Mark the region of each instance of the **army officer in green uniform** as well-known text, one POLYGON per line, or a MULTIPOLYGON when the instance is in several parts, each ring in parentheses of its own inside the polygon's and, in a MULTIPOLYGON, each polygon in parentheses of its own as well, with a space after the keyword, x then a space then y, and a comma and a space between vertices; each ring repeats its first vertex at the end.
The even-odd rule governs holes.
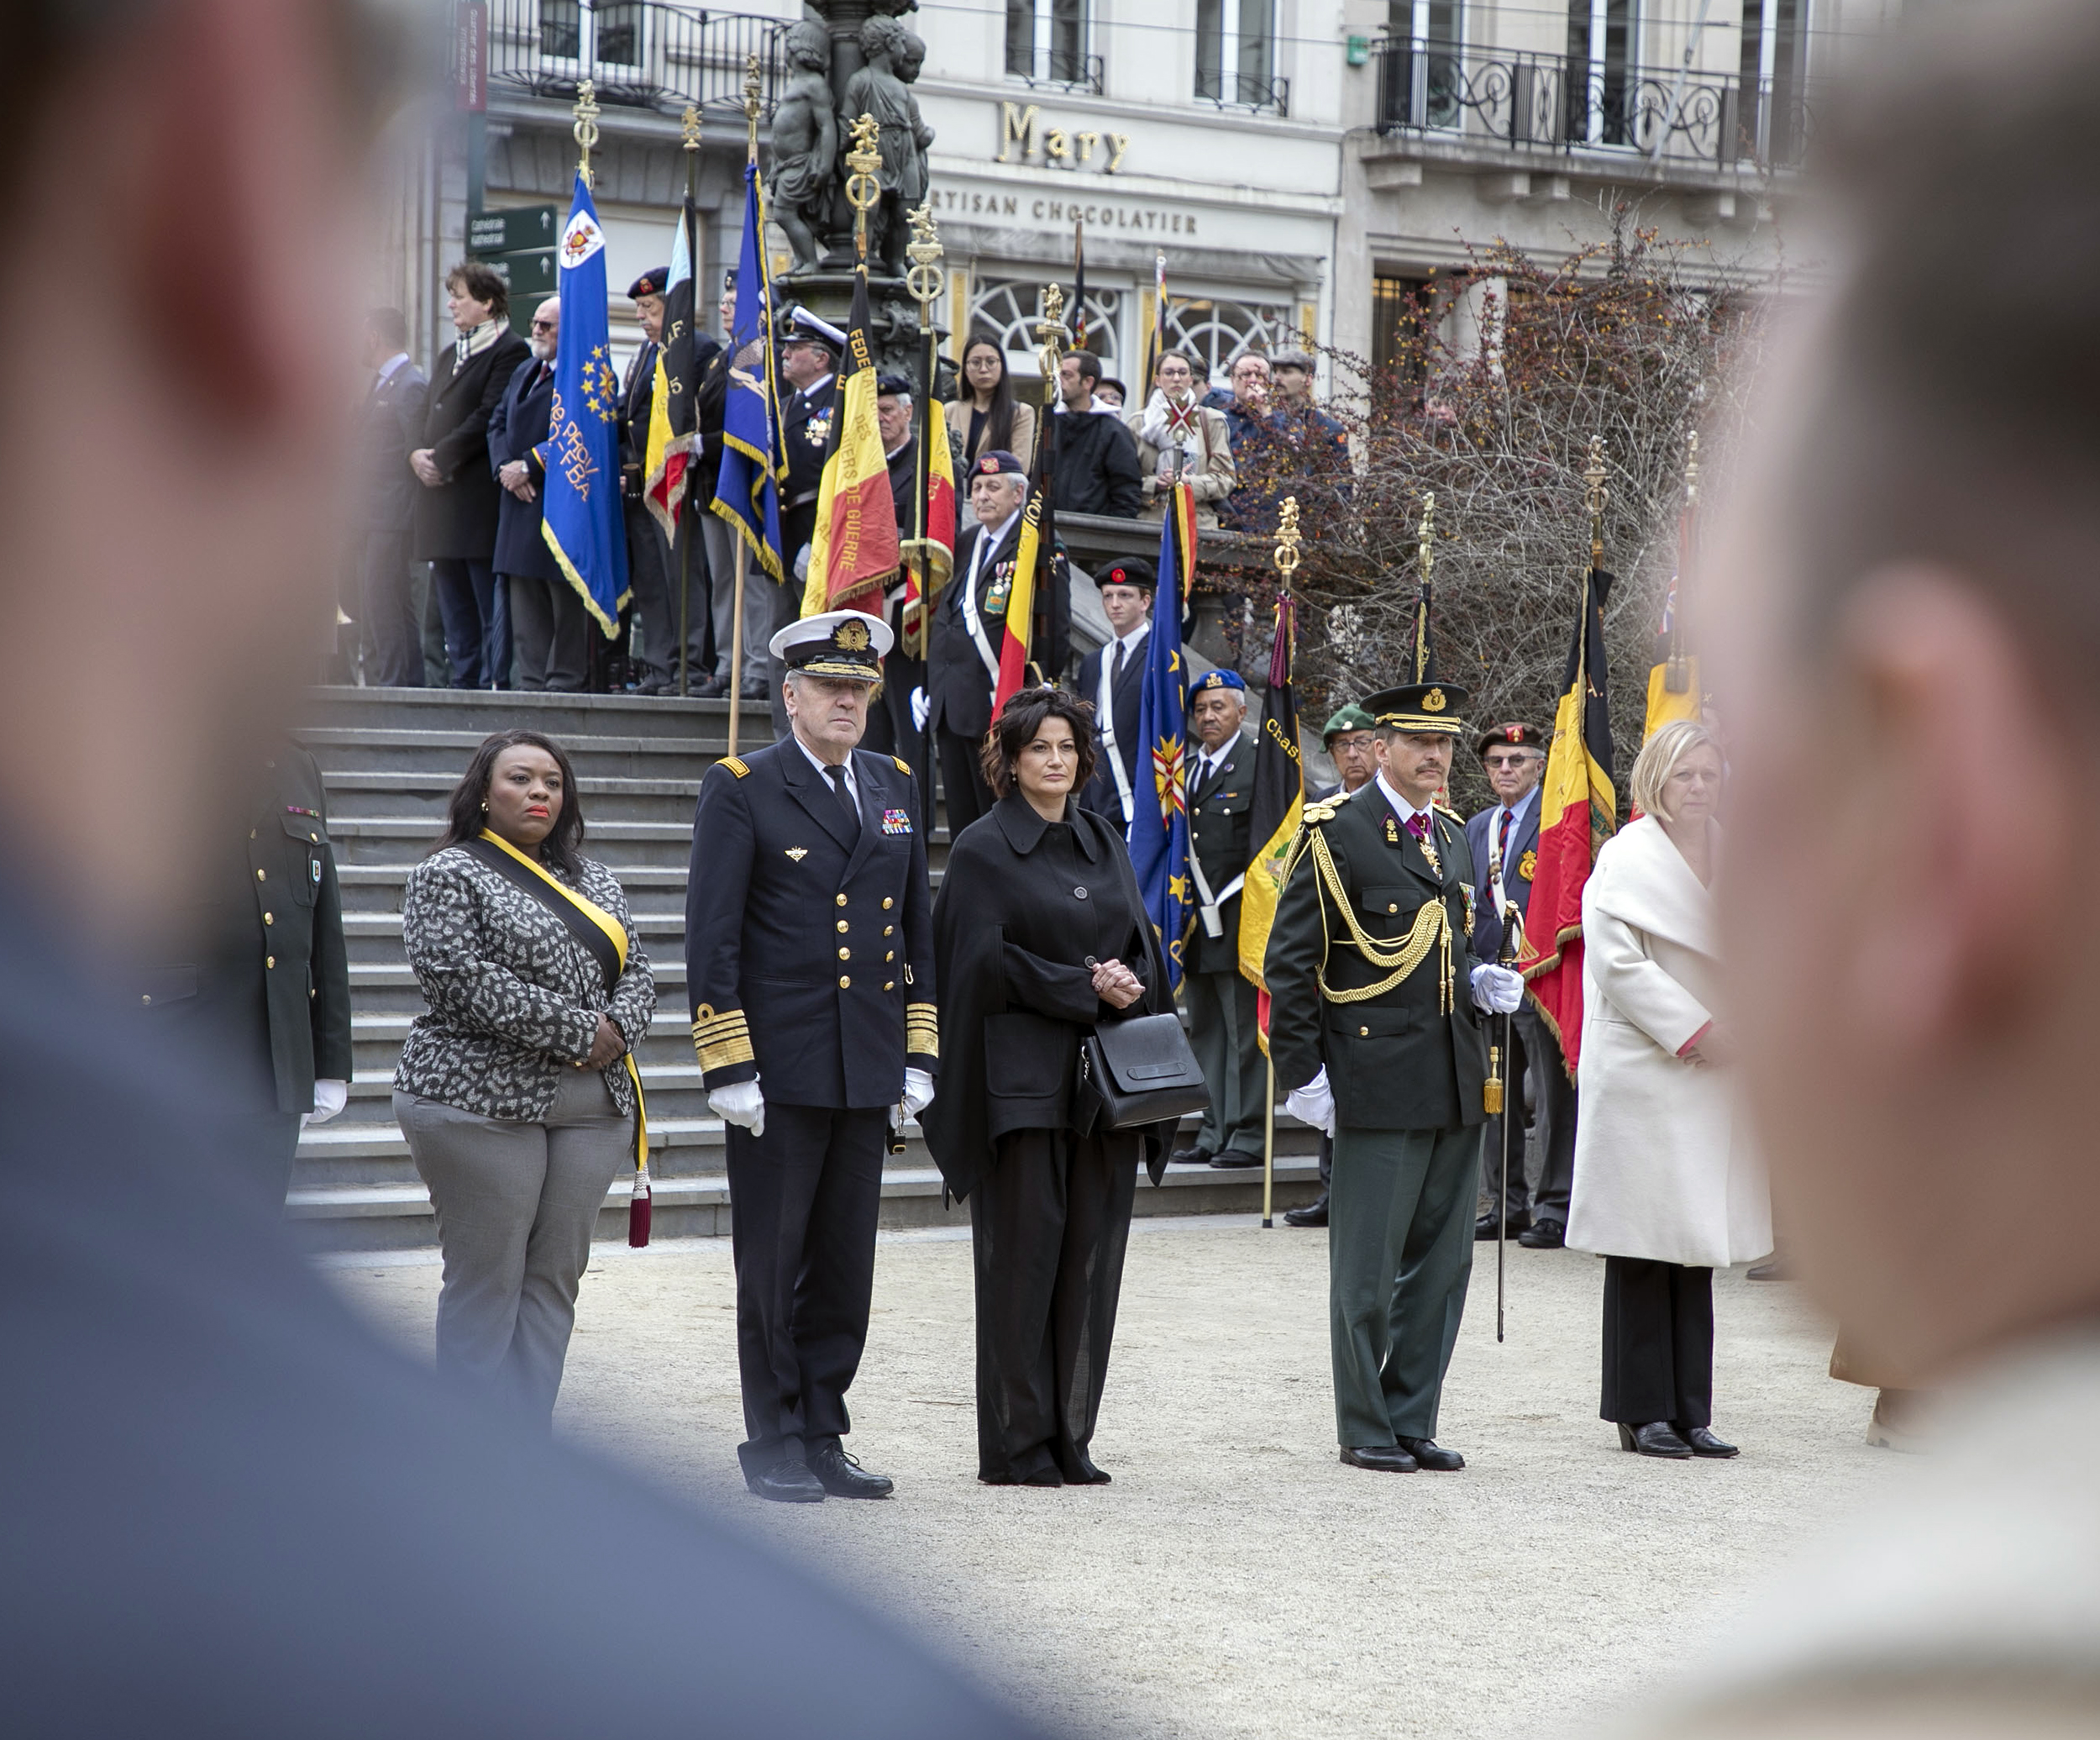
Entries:
POLYGON ((1462 819, 1435 803, 1448 777, 1465 691, 1430 682, 1385 691, 1363 702, 1378 723, 1379 773, 1352 794, 1307 807, 1266 953, 1272 1055, 1291 1110, 1334 1137, 1329 1227, 1331 1338, 1341 1460, 1357 1468, 1398 1472, 1462 1468, 1462 1457, 1435 1443, 1441 1389, 1460 1322, 1472 1262, 1473 1201, 1488 1059, 1483 1017, 1515 1007, 1522 982, 1512 970, 1470 959, 1473 870, 1462 819))

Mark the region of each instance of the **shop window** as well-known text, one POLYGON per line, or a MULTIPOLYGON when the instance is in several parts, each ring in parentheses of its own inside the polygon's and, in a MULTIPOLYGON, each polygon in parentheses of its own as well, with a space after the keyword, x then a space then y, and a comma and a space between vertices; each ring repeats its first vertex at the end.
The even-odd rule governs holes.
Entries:
POLYGON ((1037 83, 1099 87, 1095 65, 1089 55, 1089 0, 1006 0, 1005 68, 1008 74, 1037 83))
POLYGON ((1168 346, 1195 357, 1208 371, 1214 388, 1227 382, 1232 360, 1246 350, 1268 351, 1304 345, 1307 340, 1296 329, 1293 307, 1289 303, 1255 303, 1221 299, 1170 299, 1166 322, 1168 346))
POLYGON ((1383 380, 1397 369, 1401 384, 1417 384, 1425 374, 1426 348, 1424 340, 1434 333, 1435 311, 1432 286, 1430 280, 1380 273, 1373 276, 1371 359, 1374 371, 1383 380))
MULTIPOLYGON (((970 332, 994 338, 1005 351, 1010 373, 1016 378, 1039 379, 1038 351, 1041 345, 1034 328, 1042 317, 1042 280, 979 279, 970 308, 970 332)), ((1087 293, 1086 347, 1103 360, 1105 371, 1112 374, 1120 350, 1118 337, 1126 292, 1115 288, 1096 289, 1089 284, 1087 293)), ((1065 318, 1068 329, 1074 324, 1068 299, 1065 318)))

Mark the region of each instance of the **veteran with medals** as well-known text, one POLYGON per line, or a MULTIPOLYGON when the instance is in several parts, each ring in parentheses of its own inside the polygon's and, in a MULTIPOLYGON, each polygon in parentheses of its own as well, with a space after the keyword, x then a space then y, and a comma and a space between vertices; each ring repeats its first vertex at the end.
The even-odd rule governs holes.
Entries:
POLYGON ((1515 1007, 1522 982, 1513 970, 1470 960, 1473 868, 1460 818, 1436 805, 1447 779, 1466 692, 1434 681, 1388 690, 1365 700, 1379 733, 1379 774, 1352 794, 1307 807, 1265 955, 1272 1056, 1291 1111, 1334 1136, 1329 1226, 1331 1338, 1341 1460, 1360 1469, 1400 1472, 1462 1468, 1463 1458, 1435 1443, 1441 1385, 1455 1342, 1471 1268, 1473 1207, 1488 1057, 1483 1017, 1515 1007))
POLYGON ((884 1156, 891 1128, 931 1101, 937 1050, 927 859, 918 785, 907 762, 857 749, 892 633, 878 618, 845 610, 804 618, 774 634, 769 651, 783 662, 790 735, 745 759, 725 758, 705 775, 696 812, 687 908, 687 960, 694 1039, 711 1107, 725 1120, 737 1284, 738 1358, 748 1438, 738 1452, 748 1485, 760 1497, 792 1502, 887 1496, 893 1483, 861 1469, 841 1443, 850 1426, 844 1401, 866 1341, 884 1156))

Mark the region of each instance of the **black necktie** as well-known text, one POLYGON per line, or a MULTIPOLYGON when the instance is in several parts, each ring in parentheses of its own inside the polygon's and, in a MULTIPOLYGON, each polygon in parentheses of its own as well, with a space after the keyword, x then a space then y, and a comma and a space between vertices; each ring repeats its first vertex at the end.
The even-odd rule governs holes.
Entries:
POLYGON ((1126 665, 1128 650, 1127 643, 1119 639, 1117 642, 1111 676, 1111 686, 1120 683, 1120 678, 1126 665))
POLYGON ((860 825, 860 817, 851 791, 847 783, 845 768, 842 765, 827 765, 825 772, 848 818, 850 838, 857 838, 860 825))

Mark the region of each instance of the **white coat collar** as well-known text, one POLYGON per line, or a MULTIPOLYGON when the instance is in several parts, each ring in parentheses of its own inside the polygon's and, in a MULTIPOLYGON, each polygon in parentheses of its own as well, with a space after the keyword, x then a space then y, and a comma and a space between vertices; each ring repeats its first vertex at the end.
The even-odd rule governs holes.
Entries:
POLYGON ((1602 848, 1587 895, 1604 912, 1638 929, 1711 958, 1716 957, 1713 900, 1656 819, 1646 815, 1629 824, 1602 848))

